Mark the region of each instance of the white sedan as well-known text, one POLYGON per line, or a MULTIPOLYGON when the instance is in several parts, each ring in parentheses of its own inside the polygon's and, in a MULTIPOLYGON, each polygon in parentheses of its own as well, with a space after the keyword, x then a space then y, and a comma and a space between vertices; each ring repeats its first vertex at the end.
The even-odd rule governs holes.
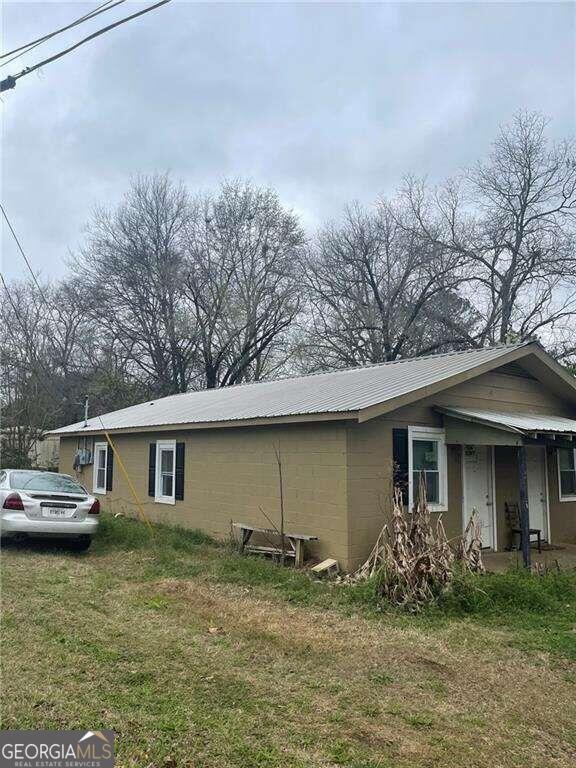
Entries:
POLYGON ((23 538, 30 536, 66 539, 74 549, 83 550, 88 548, 98 525, 100 509, 100 502, 70 476, 58 473, 21 469, 0 470, 0 536, 23 538))

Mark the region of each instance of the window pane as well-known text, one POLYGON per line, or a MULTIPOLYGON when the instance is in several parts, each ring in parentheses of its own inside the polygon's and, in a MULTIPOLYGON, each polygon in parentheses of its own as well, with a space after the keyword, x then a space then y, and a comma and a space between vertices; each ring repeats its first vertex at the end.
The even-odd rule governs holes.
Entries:
POLYGON ((105 469, 103 468, 98 468, 97 475, 97 488, 104 488, 105 486, 105 469))
POLYGON ((440 502, 439 487, 439 472, 426 472, 425 476, 427 499, 430 503, 434 503, 438 504, 440 502))
POLYGON ((573 449, 567 448, 562 448, 558 450, 558 455, 560 467, 561 470, 574 470, 575 466, 575 453, 573 449))
POLYGON ((163 449, 161 452, 161 471, 164 473, 172 473, 173 469, 173 452, 171 449, 165 450, 163 449))
POLYGON ((562 470, 560 474, 561 482, 561 496, 576 496, 576 471, 572 470, 562 470))
POLYGON ((413 490, 414 500, 417 501, 420 487, 420 478, 422 477, 425 484, 426 494, 426 498, 429 503, 436 504, 440 504, 439 483, 439 472, 427 471, 420 472, 415 471, 413 474, 413 490))
POLYGON ((413 440, 413 470, 438 470, 438 445, 437 441, 431 440, 413 440))
POLYGON ((162 474, 162 495, 164 496, 171 497, 173 494, 173 478, 171 474, 162 474))
POLYGON ((105 468, 106 458, 106 450, 104 449, 99 449, 98 454, 98 467, 101 468, 105 468))

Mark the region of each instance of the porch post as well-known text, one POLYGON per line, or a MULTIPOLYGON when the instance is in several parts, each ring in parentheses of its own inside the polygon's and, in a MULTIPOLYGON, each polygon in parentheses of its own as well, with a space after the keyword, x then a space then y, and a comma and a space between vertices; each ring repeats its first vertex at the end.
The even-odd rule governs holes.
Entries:
POLYGON ((520 522, 522 546, 523 561, 525 568, 530 568, 531 562, 530 540, 529 529, 529 512, 528 491, 527 470, 526 447, 522 445, 518 447, 518 464, 519 480, 520 502, 520 522))

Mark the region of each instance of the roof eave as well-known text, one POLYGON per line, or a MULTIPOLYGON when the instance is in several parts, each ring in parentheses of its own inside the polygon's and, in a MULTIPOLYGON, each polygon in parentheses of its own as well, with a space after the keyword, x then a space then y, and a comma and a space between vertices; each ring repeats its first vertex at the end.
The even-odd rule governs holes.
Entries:
POLYGON ((344 421, 359 421, 359 411, 343 411, 341 412, 332 412, 301 414, 273 417, 263 417, 222 421, 182 423, 136 426, 130 426, 115 428, 98 427, 69 431, 53 430, 47 433, 61 437, 74 437, 101 434, 107 432, 111 434, 193 431, 205 429, 232 428, 274 425, 305 424, 310 423, 344 421))

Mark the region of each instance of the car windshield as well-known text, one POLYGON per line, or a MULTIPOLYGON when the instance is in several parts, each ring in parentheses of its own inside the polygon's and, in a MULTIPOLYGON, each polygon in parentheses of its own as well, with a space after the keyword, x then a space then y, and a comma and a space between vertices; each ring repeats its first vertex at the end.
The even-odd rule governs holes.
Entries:
POLYGON ((85 489, 71 478, 62 474, 35 472, 22 470, 10 473, 10 487, 14 489, 37 491, 52 491, 70 493, 77 493, 86 494, 85 489))

